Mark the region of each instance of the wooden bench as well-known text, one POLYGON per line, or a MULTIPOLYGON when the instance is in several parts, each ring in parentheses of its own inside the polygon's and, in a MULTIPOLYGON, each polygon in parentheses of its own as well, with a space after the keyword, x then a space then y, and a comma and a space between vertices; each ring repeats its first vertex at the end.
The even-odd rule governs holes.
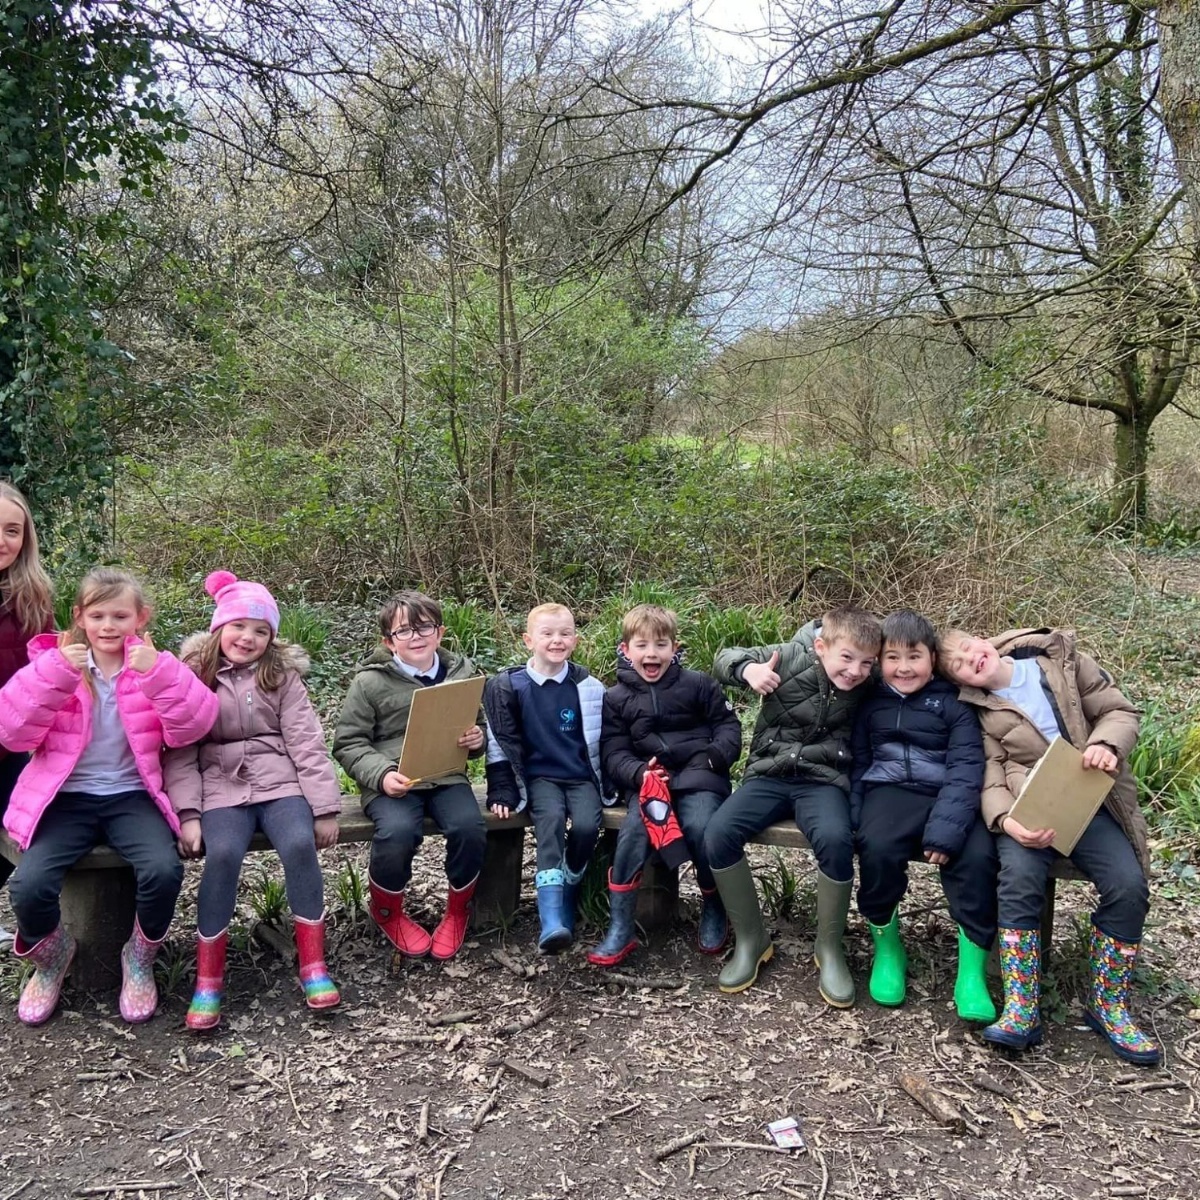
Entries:
MULTIPOLYGON (((103 845, 87 853, 67 874, 61 897, 62 918, 80 945, 72 971, 74 981, 88 991, 115 987, 120 979, 119 955, 132 927, 136 892, 132 868, 112 849, 103 845)), ((488 834, 485 857, 475 895, 473 929, 509 923, 519 905, 522 880, 525 830, 532 825, 526 812, 503 818, 484 811, 488 834)), ((666 869, 653 854, 644 869, 639 895, 637 918, 646 929, 668 927, 678 916, 679 872, 666 869)), ((375 829, 355 796, 346 796, 339 821, 341 845, 369 843, 375 829)), ((808 850, 808 843, 794 823, 781 823, 768 827, 750 841, 754 844, 793 850, 808 850)), ((1043 942, 1048 946, 1052 940, 1056 880, 1084 878, 1067 859, 1057 861, 1047 886, 1043 917, 1043 942)), ((610 852, 628 811, 623 807, 604 808, 602 830, 610 852)), ((15 864, 21 853, 10 837, 0 830, 0 854, 15 864)), ((270 850, 270 845, 261 834, 254 835, 251 851, 270 850)), ((435 824, 428 818, 423 825, 425 836, 441 836, 435 824)), ((482 786, 475 789, 483 805, 482 786)))

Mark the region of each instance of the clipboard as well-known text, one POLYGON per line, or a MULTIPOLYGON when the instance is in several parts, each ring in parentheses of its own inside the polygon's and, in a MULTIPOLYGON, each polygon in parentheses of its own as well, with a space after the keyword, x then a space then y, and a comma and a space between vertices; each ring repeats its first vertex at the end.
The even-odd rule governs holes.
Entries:
POLYGON ((1055 836, 1051 846, 1064 856, 1069 855, 1116 782, 1113 777, 1097 769, 1083 769, 1081 752, 1060 735, 1052 741, 1048 749, 1029 772, 1019 795, 1008 814, 1028 829, 1054 829, 1055 836))
POLYGON ((485 677, 479 676, 420 688, 414 692, 397 770, 415 783, 465 771, 469 751, 457 745, 457 741, 464 731, 477 724, 485 677))

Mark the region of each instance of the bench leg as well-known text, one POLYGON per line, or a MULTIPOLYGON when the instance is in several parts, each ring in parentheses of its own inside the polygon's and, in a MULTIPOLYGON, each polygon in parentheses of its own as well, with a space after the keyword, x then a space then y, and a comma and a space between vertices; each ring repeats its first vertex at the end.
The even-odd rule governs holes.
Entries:
POLYGON ((120 952, 132 929, 135 913, 136 887, 133 869, 128 867, 91 870, 75 868, 67 873, 60 899, 63 922, 78 942, 78 949, 70 975, 77 987, 92 991, 116 988, 121 979, 120 952))
POLYGON ((1049 960, 1053 939, 1055 915, 1056 881, 1052 876, 1047 878, 1041 920, 1041 944, 1043 961, 1049 960))
POLYGON ((491 830, 488 835, 484 860, 474 897, 473 929, 510 924, 519 903, 523 861, 525 828, 507 830, 491 830))
POLYGON ((669 928, 676 921, 678 913, 679 886, 678 871, 666 868, 655 853, 648 860, 643 870, 641 885, 639 889, 636 919, 647 930, 669 928))

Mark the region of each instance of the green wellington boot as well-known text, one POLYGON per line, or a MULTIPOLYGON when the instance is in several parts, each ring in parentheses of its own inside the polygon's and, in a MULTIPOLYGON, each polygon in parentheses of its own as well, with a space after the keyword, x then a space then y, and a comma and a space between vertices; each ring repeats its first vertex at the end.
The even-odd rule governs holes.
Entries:
POLYGON ((886 925, 880 926, 867 922, 873 942, 874 954, 869 984, 870 997, 879 1005, 893 1007, 903 1004, 906 993, 906 977, 907 956, 900 937, 897 907, 886 925))
POLYGON ((754 984, 761 966, 773 957, 774 947, 764 925, 751 868, 744 857, 731 867, 713 870, 714 879, 735 935, 734 953, 719 974, 719 989, 727 994, 741 992, 754 984))
POLYGON ((832 1006, 842 1008, 852 1007, 855 999, 855 986, 845 958, 843 940, 854 880, 838 882, 817 871, 817 932, 813 954, 820 971, 819 990, 823 998, 832 1006))
POLYGON ((996 1020, 997 1010, 988 990, 986 972, 989 950, 973 943, 960 925, 958 932, 958 962, 954 996, 958 1016, 964 1021, 990 1023, 996 1020))

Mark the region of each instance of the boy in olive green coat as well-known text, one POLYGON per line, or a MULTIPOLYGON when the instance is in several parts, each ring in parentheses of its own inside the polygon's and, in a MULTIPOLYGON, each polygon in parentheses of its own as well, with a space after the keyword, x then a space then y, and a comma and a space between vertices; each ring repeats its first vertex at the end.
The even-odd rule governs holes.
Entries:
MULTIPOLYGON (((462 945, 486 844, 486 826, 466 774, 443 776, 434 781, 411 781, 397 770, 413 696, 419 688, 476 675, 472 661, 440 648, 445 631, 440 604, 418 591, 402 591, 384 605, 379 616, 382 645, 359 667, 351 683, 335 732, 332 754, 361 789, 363 808, 375 825, 369 868, 370 913, 396 949, 407 956, 450 959, 462 945), (412 860, 422 840, 423 819, 430 814, 445 836, 449 890, 446 914, 432 936, 404 913, 404 891, 411 877, 412 860)), ((479 722, 463 732, 457 743, 475 756, 483 752, 485 741, 481 714, 479 722)))

